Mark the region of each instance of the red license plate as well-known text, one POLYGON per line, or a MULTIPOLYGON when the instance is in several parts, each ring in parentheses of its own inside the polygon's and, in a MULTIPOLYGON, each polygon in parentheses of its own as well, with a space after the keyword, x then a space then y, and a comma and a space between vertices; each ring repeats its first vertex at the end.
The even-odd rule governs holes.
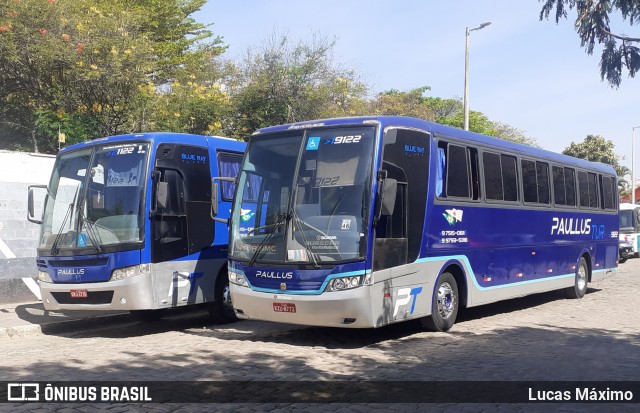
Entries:
POLYGON ((88 294, 86 289, 71 289, 70 292, 70 296, 73 298, 87 298, 87 294, 88 294))
POLYGON ((295 313, 296 311, 296 305, 292 303, 277 303, 273 302, 273 308, 275 312, 282 312, 295 313))

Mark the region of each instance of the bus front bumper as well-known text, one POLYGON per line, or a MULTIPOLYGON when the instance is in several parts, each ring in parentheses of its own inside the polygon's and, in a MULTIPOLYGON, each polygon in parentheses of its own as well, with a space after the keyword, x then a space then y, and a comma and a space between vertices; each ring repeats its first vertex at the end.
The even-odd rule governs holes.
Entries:
POLYGON ((326 292, 319 295, 304 295, 284 292, 280 293, 271 293, 254 291, 247 287, 230 284, 232 302, 238 318, 304 325, 317 326, 351 328, 370 328, 379 325, 372 316, 370 293, 370 288, 360 287, 344 291, 326 292))
POLYGON ((149 275, 141 275, 121 280, 97 283, 64 284, 44 282, 40 281, 40 287, 43 304, 46 310, 126 310, 153 309, 157 308, 152 295, 151 280, 149 275))

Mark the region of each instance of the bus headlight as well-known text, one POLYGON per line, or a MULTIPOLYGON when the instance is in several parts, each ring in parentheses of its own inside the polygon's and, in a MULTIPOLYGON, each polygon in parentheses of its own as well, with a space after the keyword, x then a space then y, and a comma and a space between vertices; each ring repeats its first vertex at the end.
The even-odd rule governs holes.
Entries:
POLYGON ((43 282, 52 283, 52 280, 48 272, 39 271, 38 273, 38 277, 39 281, 43 282))
POLYGON ((234 272, 229 271, 228 274, 229 282, 236 285, 247 287, 249 286, 244 276, 241 274, 234 272))
POLYGON ((326 291, 339 291, 351 289, 358 287, 362 285, 371 285, 372 281, 372 277, 371 274, 367 274, 363 276, 362 275, 345 277, 335 278, 329 281, 327 286, 326 291))
POLYGON ((150 273, 150 264, 142 264, 138 265, 116 269, 112 272, 111 280, 113 281, 120 280, 137 276, 141 275, 145 275, 150 273))

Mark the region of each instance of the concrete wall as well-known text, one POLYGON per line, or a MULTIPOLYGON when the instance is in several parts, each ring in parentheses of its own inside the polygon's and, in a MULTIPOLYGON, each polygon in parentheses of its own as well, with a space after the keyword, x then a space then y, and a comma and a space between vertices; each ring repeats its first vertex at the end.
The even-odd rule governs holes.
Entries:
MULTIPOLYGON (((0 304, 31 301, 35 301, 36 297, 28 287, 27 283, 34 289, 34 281, 24 281, 37 278, 37 269, 35 263, 36 250, 40 226, 26 220, 28 186, 34 184, 47 185, 49 180, 55 159, 55 156, 17 152, 0 151, 0 304)), ((42 210, 44 191, 38 191, 35 200, 35 212, 38 217, 42 210)))

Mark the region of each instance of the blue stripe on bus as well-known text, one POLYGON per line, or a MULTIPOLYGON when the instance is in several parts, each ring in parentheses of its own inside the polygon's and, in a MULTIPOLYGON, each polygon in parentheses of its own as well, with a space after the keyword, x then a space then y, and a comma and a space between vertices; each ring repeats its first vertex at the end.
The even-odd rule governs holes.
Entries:
MULTIPOLYGON (((466 270, 469 274, 474 286, 479 290, 491 290, 542 282, 551 280, 575 277, 575 273, 564 274, 544 277, 539 279, 519 281, 506 284, 491 286, 481 286, 478 282, 468 259, 466 255, 455 255, 451 256, 433 257, 421 258, 415 261, 415 263, 455 260, 463 261, 466 270)), ((354 271, 329 275, 322 284, 320 288, 316 290, 284 290, 261 288, 252 286, 245 272, 231 267, 227 270, 243 275, 251 291, 279 294, 285 293, 295 295, 320 295, 325 291, 326 287, 331 280, 337 278, 346 277, 354 275, 361 275, 362 271, 354 271)), ((591 273, 597 273, 604 272, 607 270, 596 270, 591 273)), ((372 273, 370 269, 366 269, 364 274, 372 273)))
POLYGON ((534 283, 542 282, 554 279, 559 279, 564 278, 575 277, 575 273, 550 276, 538 279, 519 281, 487 287, 479 285, 474 272, 466 255, 456 255, 452 256, 432 257, 418 259, 415 263, 452 260, 459 260, 463 261, 466 270, 469 274, 475 287, 480 290, 491 290, 534 283))
POLYGON ((261 288, 252 286, 245 272, 238 269, 229 267, 228 270, 242 275, 249 285, 249 287, 252 291, 270 293, 278 294, 305 295, 321 295, 325 290, 327 285, 332 279, 357 275, 365 275, 371 273, 371 269, 364 270, 354 271, 332 274, 329 275, 322 284, 320 288, 316 290, 285 290, 261 288))

